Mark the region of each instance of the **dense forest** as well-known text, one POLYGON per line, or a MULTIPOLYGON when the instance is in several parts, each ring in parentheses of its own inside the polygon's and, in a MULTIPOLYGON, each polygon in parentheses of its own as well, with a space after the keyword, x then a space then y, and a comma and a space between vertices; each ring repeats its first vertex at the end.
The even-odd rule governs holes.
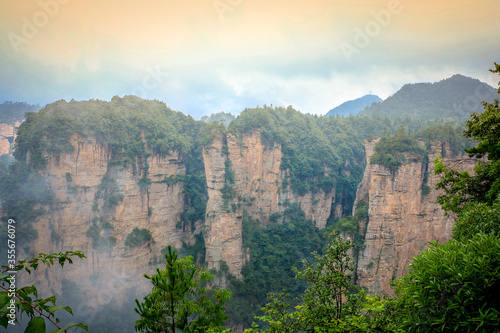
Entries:
MULTIPOLYGON (((297 195, 335 190, 336 198, 343 206, 342 218, 329 217, 326 229, 318 230, 296 203, 287 203, 282 214, 273 214, 265 224, 243 211, 243 245, 251 253, 238 278, 231 275, 223 264, 219 272, 206 270, 204 238, 199 234, 194 245, 177 249, 165 248, 165 260, 154 275, 146 276, 153 289, 143 300, 127 300, 121 304, 110 304, 90 323, 77 313, 78 327, 93 332, 133 330, 152 333, 168 327, 172 333, 177 328, 187 332, 225 332, 224 326, 246 328, 248 332, 495 332, 500 318, 500 304, 496 296, 500 293, 499 191, 500 165, 498 127, 500 123, 500 101, 484 104, 484 113, 473 113, 466 123, 461 122, 469 113, 450 113, 450 106, 433 104, 435 100, 460 99, 461 91, 453 83, 461 77, 452 77, 442 92, 443 83, 407 86, 384 102, 376 104, 359 115, 323 117, 303 114, 291 107, 261 107, 245 109, 235 120, 223 113, 199 121, 169 108, 164 102, 144 100, 134 96, 115 97, 109 102, 94 100, 79 102, 62 100, 48 105, 38 112, 28 112, 16 139, 15 162, 6 170, 0 170, 0 197, 6 226, 12 218, 18 222, 18 234, 26 243, 38 236, 30 224, 48 208, 55 209, 57 204, 51 189, 43 176, 48 154, 56 155, 71 151, 70 136, 93 137, 111 149, 111 164, 142 169, 144 175, 148 173, 147 156, 164 156, 175 150, 179 151, 186 166, 186 175, 166 182, 183 182, 185 202, 181 228, 195 228, 195 221, 203 221, 208 198, 202 154, 217 133, 229 133, 239 138, 257 131, 268 150, 278 143, 283 154, 281 168, 288 171, 286 182, 297 195), (394 281, 395 297, 368 295, 354 284, 352 252, 363 246, 363 235, 358 232, 359 222, 368 215, 367 201, 360 200, 352 216, 356 191, 365 167, 364 143, 380 137, 370 163, 385 165, 393 173, 409 157, 427 161, 429 144, 434 140, 448 142, 453 153, 466 150, 470 155, 488 160, 477 164, 474 175, 453 170, 437 160, 436 172, 442 177, 437 187, 443 191, 438 201, 456 221, 451 240, 444 244, 434 243, 412 262, 408 275, 394 281), (418 105, 425 95, 426 102, 418 112, 404 105, 408 99, 418 105), (227 277, 225 289, 216 284, 227 277), (351 235, 350 240, 341 238, 338 234, 351 235), (140 319, 132 317, 134 308, 140 319), (418 94, 405 95, 410 89, 418 94), (386 112, 376 111, 384 105, 386 112)), ((57 310, 72 310, 55 305, 55 298, 39 298, 33 286, 17 290, 17 309, 30 319, 27 332, 45 331, 57 310)), ((36 270, 40 264, 72 263, 72 258, 85 256, 78 251, 39 256, 10 268, 36 270)), ((84 296, 72 281, 63 281, 63 291, 56 303, 76 305, 84 296)), ((127 239, 127 246, 133 247, 152 238, 148 230, 136 228, 127 239)), ((122 199, 113 190, 113 182, 109 179, 98 194, 104 197, 108 206, 122 199)), ((9 298, 5 289, 0 294, 0 325, 7 327, 9 298)), ((87 233, 97 247, 104 241, 87 233)), ((5 270, 0 278, 3 286, 9 283, 5 270)), ((138 185, 148 187, 148 178, 144 177, 138 185)), ((7 252, 7 239, 5 234, 2 249, 7 252)), ((97 218, 93 227, 102 227, 97 218)))
POLYGON ((0 123, 5 123, 10 124, 16 121, 23 120, 25 119, 25 113, 30 112, 36 112, 42 108, 38 105, 30 105, 26 103, 22 102, 14 102, 8 101, 0 104, 0 123))

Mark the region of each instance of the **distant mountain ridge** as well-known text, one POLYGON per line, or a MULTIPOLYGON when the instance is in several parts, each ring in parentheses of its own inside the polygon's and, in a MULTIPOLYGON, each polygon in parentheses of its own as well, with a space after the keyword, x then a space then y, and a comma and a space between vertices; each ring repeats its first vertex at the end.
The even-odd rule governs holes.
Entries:
POLYGON ((368 94, 364 96, 357 99, 345 102, 338 106, 330 110, 326 115, 327 116, 341 115, 342 116, 355 115, 362 111, 367 107, 373 104, 373 103, 377 103, 382 102, 381 98, 375 95, 368 94))
POLYGON ((0 123, 12 124, 17 121, 24 121, 26 111, 27 112, 37 112, 42 108, 38 105, 30 105, 24 102, 18 102, 6 101, 0 105, 0 123))
POLYGON ((359 115, 393 117, 408 117, 424 119, 433 119, 437 118, 461 121, 468 119, 471 112, 483 112, 481 101, 492 102, 496 96, 496 90, 487 84, 476 79, 457 74, 447 79, 433 83, 426 83, 406 84, 396 93, 380 103, 373 104, 359 113, 359 115))

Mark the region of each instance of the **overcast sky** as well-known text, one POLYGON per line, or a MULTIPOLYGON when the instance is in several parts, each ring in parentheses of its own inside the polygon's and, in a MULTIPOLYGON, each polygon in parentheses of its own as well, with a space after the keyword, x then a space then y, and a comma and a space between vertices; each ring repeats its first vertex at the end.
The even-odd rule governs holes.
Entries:
POLYGON ((198 119, 203 115, 219 111, 238 113, 245 108, 260 105, 293 106, 305 113, 323 114, 345 101, 370 93, 386 98, 406 83, 439 81, 458 73, 479 79, 496 87, 496 78, 487 71, 500 61, 500 0, 358 0, 354 1, 338 0, 142 0, 0 0, 0 102, 7 100, 46 104, 60 99, 71 100, 99 99, 110 100, 114 96, 133 94, 145 98, 162 100, 172 108, 192 115, 198 119))

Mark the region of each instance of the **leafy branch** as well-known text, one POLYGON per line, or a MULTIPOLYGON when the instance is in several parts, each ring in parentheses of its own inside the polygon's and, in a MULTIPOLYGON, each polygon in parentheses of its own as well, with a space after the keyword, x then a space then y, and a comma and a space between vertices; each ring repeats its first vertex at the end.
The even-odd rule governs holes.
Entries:
POLYGON ((38 268, 40 263, 45 264, 49 267, 54 266, 54 262, 58 263, 63 267, 66 262, 73 264, 72 256, 76 256, 80 258, 86 258, 84 254, 80 251, 68 251, 56 253, 40 253, 38 257, 21 260, 15 265, 3 265, 0 277, 0 288, 4 290, 0 292, 0 324, 7 329, 9 324, 19 323, 18 319, 10 312, 14 309, 18 312, 25 313, 31 318, 25 331, 29 333, 34 332, 46 332, 46 319, 58 329, 51 331, 51 333, 67 332, 72 327, 79 327, 88 332, 88 327, 81 323, 68 325, 66 328, 61 327, 59 319, 55 317, 55 311, 62 309, 73 315, 72 309, 68 306, 62 306, 56 305, 56 296, 51 296, 44 299, 38 297, 38 292, 35 286, 28 286, 20 288, 15 288, 15 276, 10 272, 16 272, 24 270, 30 274, 38 268))

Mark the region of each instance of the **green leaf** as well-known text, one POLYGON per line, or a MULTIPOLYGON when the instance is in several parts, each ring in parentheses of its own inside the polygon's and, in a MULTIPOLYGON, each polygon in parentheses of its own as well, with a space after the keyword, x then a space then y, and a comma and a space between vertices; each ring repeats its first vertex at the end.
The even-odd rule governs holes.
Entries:
POLYGON ((68 329, 72 327, 79 327, 83 329, 87 332, 88 332, 88 326, 81 323, 77 323, 79 324, 71 324, 67 326, 68 329))
POLYGON ((72 309, 68 306, 51 306, 46 309, 47 311, 48 312, 52 314, 56 311, 62 309, 66 310, 68 312, 72 315, 74 315, 72 309))
POLYGON ((22 311, 23 310, 28 314, 34 315, 32 314, 34 314, 34 310, 33 309, 30 305, 25 303, 21 303, 22 307, 22 311))
POLYGON ((10 301, 10 297, 9 297, 7 292, 0 292, 0 310, 4 308, 10 301))
POLYGON ((7 329, 8 325, 9 325, 8 322, 8 318, 6 317, 0 317, 0 325, 7 329))
POLYGON ((34 317, 36 318, 32 318, 27 327, 25 331, 25 333, 45 333, 46 331, 45 319, 41 317, 34 317))

